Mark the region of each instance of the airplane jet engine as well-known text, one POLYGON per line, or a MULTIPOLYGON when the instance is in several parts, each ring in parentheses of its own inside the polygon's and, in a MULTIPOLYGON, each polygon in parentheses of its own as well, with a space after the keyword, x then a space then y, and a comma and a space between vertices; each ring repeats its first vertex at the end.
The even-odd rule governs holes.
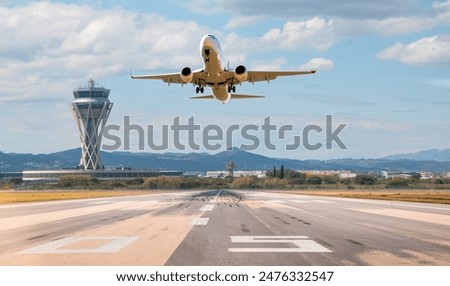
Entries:
POLYGON ((247 77, 248 76, 246 67, 242 65, 238 65, 240 66, 237 66, 234 72, 234 74, 236 78, 239 82, 243 82, 246 81, 247 77))
POLYGON ((193 74, 191 68, 187 67, 185 67, 181 70, 180 75, 180 76, 183 82, 187 84, 188 83, 192 82, 193 76, 193 74))

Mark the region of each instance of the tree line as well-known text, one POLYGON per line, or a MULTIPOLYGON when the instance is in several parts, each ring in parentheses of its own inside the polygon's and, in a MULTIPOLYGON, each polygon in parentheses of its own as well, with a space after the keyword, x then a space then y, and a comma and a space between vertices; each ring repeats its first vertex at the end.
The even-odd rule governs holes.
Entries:
MULTIPOLYGON (((421 180, 420 177, 387 179, 380 179, 374 176, 366 174, 359 174, 352 178, 340 178, 336 175, 322 175, 308 174, 285 168, 282 165, 278 170, 275 166, 272 170, 267 171, 265 177, 259 178, 255 176, 246 176, 231 178, 189 177, 160 176, 158 177, 108 180, 101 180, 93 178, 88 175, 66 175, 61 177, 57 183, 41 183, 30 185, 29 188, 38 189, 344 189, 369 189, 380 188, 405 189, 409 188, 422 189, 450 189, 450 178, 444 178, 421 180)), ((14 179, 8 182, 0 182, 0 189, 4 189, 22 187, 26 187, 21 180, 14 179)))

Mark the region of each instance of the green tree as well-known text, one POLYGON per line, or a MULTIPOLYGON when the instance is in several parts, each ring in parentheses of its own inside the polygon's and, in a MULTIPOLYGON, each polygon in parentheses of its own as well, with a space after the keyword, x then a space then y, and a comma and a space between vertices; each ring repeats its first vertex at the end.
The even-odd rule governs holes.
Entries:
POLYGON ((286 169, 285 172, 284 178, 291 184, 297 184, 295 185, 301 184, 305 184, 306 178, 306 174, 294 170, 288 169, 286 169))
POLYGON ((62 187, 87 187, 91 185, 91 176, 89 175, 79 174, 75 174, 73 175, 64 175, 60 177, 59 182, 58 184, 62 187))
POLYGON ((322 177, 323 181, 322 180, 323 184, 336 184, 339 180, 339 178, 337 176, 333 175, 327 175, 322 177))
POLYGON ((284 169, 284 165, 281 165, 279 177, 281 179, 283 179, 285 175, 284 169))
POLYGON ((306 183, 312 185, 321 185, 322 183, 322 178, 319 176, 311 176, 306 179, 306 183))
POLYGON ((374 185, 376 182, 376 178, 372 176, 364 174, 359 174, 354 178, 354 182, 357 184, 362 185, 374 185))
POLYGON ((411 175, 411 179, 415 180, 419 180, 421 178, 421 174, 419 173, 414 173, 411 175))
POLYGON ((23 179, 21 178, 14 178, 10 179, 9 183, 15 185, 19 185, 23 183, 23 179))
POLYGON ((402 178, 395 178, 390 180, 386 183, 385 188, 405 188, 409 187, 409 183, 408 182, 409 180, 402 178))
POLYGON ((157 176, 159 177, 155 177, 147 178, 144 182, 144 186, 151 189, 178 189, 180 188, 182 183, 182 179, 178 177, 162 176, 157 176))

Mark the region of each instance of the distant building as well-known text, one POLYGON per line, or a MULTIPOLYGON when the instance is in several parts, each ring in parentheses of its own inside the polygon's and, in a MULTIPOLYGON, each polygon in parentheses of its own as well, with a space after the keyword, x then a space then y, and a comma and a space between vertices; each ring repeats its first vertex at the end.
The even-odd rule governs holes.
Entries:
POLYGON ((356 177, 357 174, 350 171, 344 170, 301 170, 303 171, 298 171, 298 172, 306 174, 308 176, 322 176, 326 175, 331 176, 337 176, 340 178, 352 178, 356 177))
MULTIPOLYGON (((266 171, 255 170, 251 171, 235 171, 237 170, 233 171, 233 175, 236 179, 236 177, 251 176, 255 176, 259 178, 265 177, 266 175, 265 176, 266 171)), ((228 176, 229 175, 229 171, 228 170, 225 170, 221 171, 207 171, 206 176, 206 177, 219 178, 224 178, 228 176)))
POLYGON ((435 176, 437 175, 431 172, 420 172, 420 179, 430 179, 438 177, 439 176, 435 176))
POLYGON ((13 179, 22 178, 22 172, 0 172, 0 180, 8 180, 13 179))
POLYGON ((140 178, 144 178, 162 176, 182 176, 184 172, 176 171, 170 171, 148 170, 124 170, 121 169, 117 170, 55 170, 23 171, 23 181, 58 181, 62 176, 73 175, 88 175, 94 178, 106 180, 111 179, 123 179, 140 178))
POLYGON ((410 178, 414 176, 420 175, 420 173, 416 172, 396 172, 386 171, 382 171, 381 174, 384 179, 399 178, 406 178, 404 179, 410 178))
POLYGON ((338 175, 340 179, 344 179, 349 178, 347 179, 354 178, 358 175, 355 173, 350 172, 352 171, 340 171, 338 174, 338 175))

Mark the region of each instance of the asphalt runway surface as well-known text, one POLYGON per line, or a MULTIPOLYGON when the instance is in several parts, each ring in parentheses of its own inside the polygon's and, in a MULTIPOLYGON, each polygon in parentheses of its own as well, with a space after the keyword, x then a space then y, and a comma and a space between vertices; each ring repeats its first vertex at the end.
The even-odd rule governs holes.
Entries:
POLYGON ((0 265, 226 265, 314 265, 450 265, 450 205, 443 205, 297 195, 266 191, 244 191, 213 190, 209 191, 185 191, 133 196, 4 205, 0 206, 0 265))

